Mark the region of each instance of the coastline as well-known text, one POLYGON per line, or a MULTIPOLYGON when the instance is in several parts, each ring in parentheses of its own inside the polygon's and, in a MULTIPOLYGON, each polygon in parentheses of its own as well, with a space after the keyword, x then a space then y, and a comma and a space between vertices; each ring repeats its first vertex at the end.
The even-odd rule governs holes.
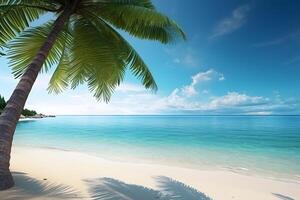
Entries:
POLYGON ((23 118, 18 120, 20 121, 19 122, 29 121, 33 121, 41 119, 39 118, 23 118))
MULTIPOLYGON (((193 190, 194 197, 202 195, 206 195, 213 199, 227 200, 232 199, 242 199, 246 200, 255 199, 274 200, 282 198, 300 199, 299 183, 276 180, 255 176, 245 175, 236 173, 229 170, 198 170, 152 164, 121 162, 108 160, 83 153, 56 149, 45 148, 25 147, 15 146, 12 151, 11 169, 17 177, 19 173, 25 173, 27 177, 47 183, 64 185, 77 191, 74 195, 78 197, 89 199, 91 198, 91 187, 96 190, 102 187, 108 189, 111 193, 116 192, 119 194, 126 188, 133 188, 128 194, 138 195, 142 192, 145 196, 150 195, 146 199, 151 199, 151 195, 156 191, 161 191, 160 185, 168 180, 171 186, 174 186, 176 191, 185 191, 182 195, 189 195, 187 191, 194 187, 197 191, 193 190), (115 186, 119 183, 119 187, 112 187, 112 181, 115 186)), ((26 185, 26 181, 16 182, 16 188, 20 187, 24 190, 17 189, 3 192, 4 199, 9 199, 12 193, 16 195, 22 192, 22 196, 31 195, 31 198, 43 199, 47 199, 49 195, 42 192, 38 194, 27 194, 22 185, 26 185)), ((55 199, 52 195, 49 199, 55 199)), ((30 187, 29 183, 25 188, 30 187)))

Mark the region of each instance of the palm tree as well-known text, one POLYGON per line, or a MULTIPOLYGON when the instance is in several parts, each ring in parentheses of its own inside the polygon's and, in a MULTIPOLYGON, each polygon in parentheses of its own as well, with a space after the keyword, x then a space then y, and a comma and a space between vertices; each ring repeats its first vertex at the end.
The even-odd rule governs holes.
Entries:
POLYGON ((6 55, 10 60, 10 65, 16 78, 20 78, 19 82, 12 94, 0 118, 0 191, 14 186, 13 178, 9 170, 10 160, 10 155, 14 132, 18 121, 32 87, 39 73, 43 71, 48 71, 51 66, 57 66, 49 83, 49 92, 59 93, 68 87, 75 88, 80 84, 86 83, 89 89, 97 99, 108 102, 113 91, 122 81, 127 68, 138 78, 147 89, 156 90, 157 86, 148 68, 136 51, 120 34, 116 29, 120 29, 127 32, 133 36, 144 39, 155 40, 165 44, 181 38, 185 39, 185 35, 178 25, 172 20, 158 12, 150 0, 26 0, 0 0, 0 51, 0 55, 6 55), (30 23, 47 13, 51 13, 56 19, 36 27, 30 27, 30 23))

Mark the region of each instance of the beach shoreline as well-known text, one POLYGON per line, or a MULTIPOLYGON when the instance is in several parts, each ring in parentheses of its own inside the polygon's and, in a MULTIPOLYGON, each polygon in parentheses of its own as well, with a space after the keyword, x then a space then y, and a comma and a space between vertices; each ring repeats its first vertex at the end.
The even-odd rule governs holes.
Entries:
POLYGON ((174 163, 172 159, 172 161, 166 159, 163 163, 161 160, 151 160, 134 155, 128 155, 122 154, 118 156, 109 154, 90 151, 83 152, 82 150, 75 150, 71 148, 64 148, 48 146, 37 146, 39 145, 31 146, 33 145, 16 144, 15 148, 19 149, 23 149, 23 148, 27 149, 36 150, 40 149, 41 150, 50 150, 75 153, 82 154, 89 156, 93 158, 102 160, 106 162, 109 162, 123 164, 129 164, 133 163, 138 164, 154 166, 170 167, 172 168, 187 169, 199 171, 222 171, 247 176, 261 178, 266 179, 283 182, 300 184, 300 180, 298 175, 292 175, 280 174, 272 172, 265 173, 264 172, 242 167, 222 166, 218 166, 211 164, 197 165, 193 164, 188 165, 184 163, 174 163))
MULTIPOLYGON (((58 149, 26 147, 15 146, 12 151, 11 170, 14 174, 14 176, 21 176, 20 173, 24 174, 32 179, 42 182, 64 185, 77 191, 75 196, 81 199, 91 199, 91 188, 95 189, 103 187, 109 189, 110 193, 116 192, 118 195, 126 188, 133 188, 132 191, 126 191, 126 194, 140 195, 141 193, 138 188, 144 188, 142 191, 143 195, 150 195, 146 199, 151 199, 151 195, 156 191, 162 191, 161 184, 162 180, 169 180, 169 185, 176 186, 176 191, 184 191, 193 188, 198 191, 193 195, 205 195, 213 199, 229 200, 230 199, 255 199, 274 200, 282 198, 300 199, 299 183, 268 179, 268 178, 239 174, 228 170, 199 170, 153 164, 123 162, 113 161, 79 152, 67 151, 63 151, 58 149), (117 188, 112 187, 112 182, 120 184, 117 188), (184 187, 179 189, 177 187, 184 187)), ((30 190, 30 182, 22 181, 18 181, 17 177, 15 189, 9 191, 1 192, 4 199, 8 199, 12 194, 26 196, 37 199, 55 199, 54 196, 50 196, 46 193, 33 194, 25 190, 24 187, 30 190), (18 191, 18 187, 23 189, 18 191)), ((181 195, 189 195, 187 191, 181 195)))

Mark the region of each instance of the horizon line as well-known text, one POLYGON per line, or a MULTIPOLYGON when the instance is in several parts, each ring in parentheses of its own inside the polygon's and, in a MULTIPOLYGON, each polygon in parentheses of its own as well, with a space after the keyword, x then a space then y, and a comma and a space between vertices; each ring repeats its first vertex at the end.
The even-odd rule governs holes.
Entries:
POLYGON ((60 115, 53 114, 56 116, 300 116, 300 114, 276 114, 266 115, 262 115, 256 114, 258 115, 244 114, 89 114, 85 115, 69 114, 58 114, 60 115))

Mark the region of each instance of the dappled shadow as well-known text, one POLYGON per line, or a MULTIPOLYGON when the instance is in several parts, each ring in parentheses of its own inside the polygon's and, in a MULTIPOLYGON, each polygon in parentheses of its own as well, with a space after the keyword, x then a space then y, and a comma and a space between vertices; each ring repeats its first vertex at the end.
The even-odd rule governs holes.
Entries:
POLYGON ((211 200, 211 198, 210 198, 203 193, 185 184, 167 177, 163 176, 160 176, 155 178, 158 183, 158 186, 161 193, 169 199, 176 200, 211 200))
POLYGON ((279 199, 284 200, 295 200, 295 199, 288 196, 277 193, 271 193, 279 199))
MULTIPOLYGON (((79 193, 70 187, 64 185, 51 183, 46 180, 38 180, 29 176, 25 173, 13 172, 15 182, 15 186, 8 190, 0 192, 0 200, 17 200, 40 199, 46 200, 67 199, 81 199, 104 200, 211 200, 211 198, 207 197, 204 193, 200 192, 195 189, 180 182, 167 177, 161 176, 154 178, 158 185, 158 189, 154 190, 140 185, 128 184, 118 180, 110 178, 104 178, 84 180, 88 187, 88 197, 84 197, 79 193)), ((291 198, 287 198, 286 200, 294 200, 291 198)), ((280 194, 272 194, 276 196, 280 194)))
POLYGON ((80 199, 80 197, 78 193, 73 189, 71 187, 59 184, 50 183, 46 180, 38 180, 28 176, 26 173, 14 172, 13 173, 12 172, 14 179, 15 183, 15 186, 9 190, 3 191, 0 192, 1 196, 1 200, 20 200, 37 198, 39 197, 43 199, 76 199, 80 199))
POLYGON ((118 180, 113 179, 109 178, 99 178, 101 179, 89 180, 85 181, 88 183, 90 196, 94 200, 142 200, 140 199, 146 200, 150 200, 159 199, 159 192, 142 186, 130 184, 127 184, 118 180))
POLYGON ((158 181, 159 190, 151 189, 143 186, 125 183, 115 179, 109 178, 102 178, 89 180, 85 180, 88 185, 90 195, 91 199, 96 200, 172 200, 212 200, 204 194, 182 183, 166 177, 161 176, 154 179, 158 181))

